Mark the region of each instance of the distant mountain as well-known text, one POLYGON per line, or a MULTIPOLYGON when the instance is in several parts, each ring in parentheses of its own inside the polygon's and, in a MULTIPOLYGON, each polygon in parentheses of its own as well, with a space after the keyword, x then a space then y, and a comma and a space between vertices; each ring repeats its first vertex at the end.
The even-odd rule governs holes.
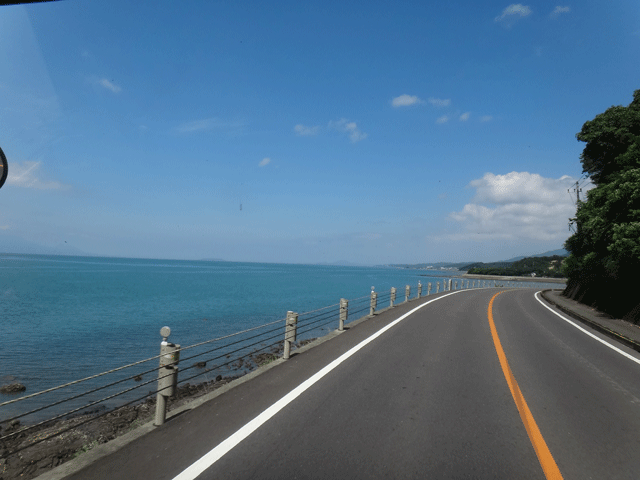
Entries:
POLYGON ((562 277, 564 276, 562 265, 565 257, 557 255, 555 256, 544 256, 526 257, 520 260, 513 262, 478 263, 468 265, 463 268, 468 274, 515 276, 562 277))
POLYGON ((516 262, 525 258, 543 257, 560 256, 565 257, 569 255, 569 252, 563 248, 561 249, 555 250, 533 255, 515 257, 511 259, 503 261, 509 263, 516 262))
POLYGON ((557 250, 549 251, 542 253, 533 255, 516 257, 506 260, 495 262, 491 262, 486 264, 482 262, 442 262, 430 263, 408 264, 391 264, 386 266, 397 268, 429 269, 438 270, 442 269, 455 270, 466 270, 469 268, 485 266, 490 265, 494 267, 504 268, 515 262, 519 261, 526 258, 549 257, 557 256, 564 257, 568 256, 569 252, 564 249, 559 249, 557 250))

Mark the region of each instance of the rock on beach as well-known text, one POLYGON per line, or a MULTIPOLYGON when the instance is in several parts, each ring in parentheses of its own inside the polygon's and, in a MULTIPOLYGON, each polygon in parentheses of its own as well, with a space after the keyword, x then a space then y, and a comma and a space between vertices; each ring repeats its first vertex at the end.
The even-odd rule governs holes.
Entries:
POLYGON ((5 394, 19 393, 25 391, 26 391, 26 386, 20 383, 15 382, 17 383, 13 383, 6 385, 4 385, 0 387, 0 393, 5 394))

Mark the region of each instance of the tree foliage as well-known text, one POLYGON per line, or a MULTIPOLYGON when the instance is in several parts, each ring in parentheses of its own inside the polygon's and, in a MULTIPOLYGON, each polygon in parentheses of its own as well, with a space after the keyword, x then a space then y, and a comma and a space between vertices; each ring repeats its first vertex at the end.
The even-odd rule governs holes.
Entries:
POLYGON ((640 268, 640 89, 634 93, 634 99, 628 107, 612 107, 592 120, 585 123, 577 139, 587 142, 581 157, 584 172, 589 174, 597 187, 587 192, 587 201, 579 203, 576 215, 577 232, 566 241, 565 248, 571 253, 566 262, 568 281, 566 293, 572 297, 597 307, 617 317, 625 317, 635 321, 640 320, 640 306, 636 289, 636 276, 640 268))
POLYGON ((637 154, 640 147, 640 90, 635 90, 633 100, 627 107, 619 106, 612 106, 603 113, 596 116, 593 120, 585 122, 581 130, 576 136, 579 141, 587 142, 580 157, 584 173, 588 174, 595 185, 608 182, 610 177, 628 167, 637 166, 637 154))

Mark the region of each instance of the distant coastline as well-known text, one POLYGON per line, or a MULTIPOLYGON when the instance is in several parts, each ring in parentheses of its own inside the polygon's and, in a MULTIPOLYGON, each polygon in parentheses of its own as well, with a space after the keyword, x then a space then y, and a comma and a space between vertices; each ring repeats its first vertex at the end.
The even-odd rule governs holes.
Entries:
POLYGON ((567 280, 566 278, 557 278, 545 277, 533 276, 535 277, 527 276, 508 276, 490 275, 470 274, 464 273, 461 275, 455 276, 455 278, 478 279, 483 280, 499 280, 510 281, 533 282, 539 283, 541 282, 548 283, 552 283, 565 284, 567 280))

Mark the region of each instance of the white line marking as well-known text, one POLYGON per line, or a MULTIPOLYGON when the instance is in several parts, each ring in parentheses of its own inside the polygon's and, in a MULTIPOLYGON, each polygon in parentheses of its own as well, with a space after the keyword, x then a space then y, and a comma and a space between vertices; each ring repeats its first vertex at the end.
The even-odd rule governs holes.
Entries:
POLYGON ((406 318, 421 308, 433 302, 454 294, 468 290, 458 290, 426 302, 408 312, 358 344, 323 368, 249 422, 178 475, 172 480, 193 480, 211 466, 222 457, 305 391, 346 360, 369 343, 406 318))
POLYGON ((624 356, 638 364, 640 364, 640 360, 626 352, 605 341, 572 321, 554 310, 543 302, 539 297, 540 292, 536 292, 535 297, 538 302, 543 306, 553 313, 584 333, 624 356))

